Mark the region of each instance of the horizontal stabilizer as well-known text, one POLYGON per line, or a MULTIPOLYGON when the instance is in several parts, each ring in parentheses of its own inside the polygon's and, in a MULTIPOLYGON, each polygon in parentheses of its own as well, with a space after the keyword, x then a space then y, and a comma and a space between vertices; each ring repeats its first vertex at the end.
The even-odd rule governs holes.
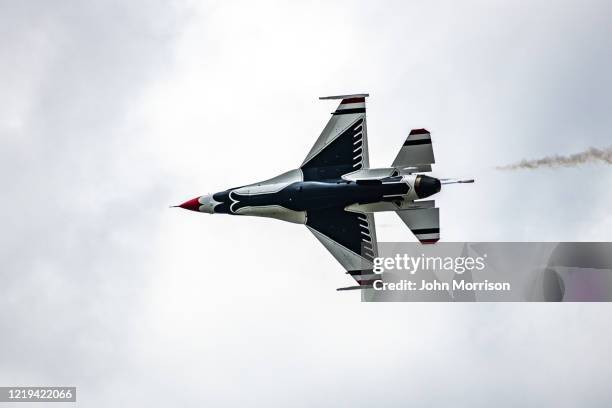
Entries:
POLYGON ((431 164, 435 163, 430 133, 425 129, 413 129, 410 133, 393 162, 392 166, 399 169, 404 169, 404 172, 410 173, 415 172, 422 172, 431 171, 431 164))
POLYGON ((410 229, 420 242, 424 244, 431 244, 436 242, 440 239, 439 218, 439 208, 421 208, 423 209, 406 210, 396 211, 399 216, 410 229))

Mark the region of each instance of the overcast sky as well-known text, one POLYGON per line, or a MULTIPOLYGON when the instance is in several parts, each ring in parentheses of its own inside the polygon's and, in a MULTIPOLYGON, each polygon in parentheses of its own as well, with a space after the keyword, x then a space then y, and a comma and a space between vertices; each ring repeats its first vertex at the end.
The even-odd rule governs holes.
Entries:
MULTIPOLYGON (((304 227, 275 220, 200 214, 167 208, 195 196, 268 178, 300 164, 336 106, 318 96, 369 91, 368 120, 371 165, 388 166, 411 128, 425 127, 431 131, 437 161, 434 176, 476 178, 476 184, 451 186, 440 194, 442 241, 610 241, 612 168, 600 165, 554 170, 499 172, 494 167, 523 159, 609 146, 612 126, 612 4, 608 1, 435 1, 250 2, 40 1, 0 2, 0 181, 4 192, 0 201, 0 385, 77 385, 79 406, 96 407, 144 405, 153 406, 476 406, 608 406, 612 332, 609 305, 569 304, 360 304, 358 293, 336 293, 335 288, 351 284, 341 267, 304 227)), ((379 241, 415 240, 394 213, 377 215, 379 241)))

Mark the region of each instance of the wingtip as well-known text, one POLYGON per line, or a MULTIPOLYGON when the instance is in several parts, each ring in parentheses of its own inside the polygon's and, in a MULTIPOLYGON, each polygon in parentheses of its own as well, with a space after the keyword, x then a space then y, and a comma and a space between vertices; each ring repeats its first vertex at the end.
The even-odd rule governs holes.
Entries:
POLYGON ((409 134, 410 135, 417 135, 426 134, 430 134, 430 133, 427 129, 423 128, 418 128, 420 129, 412 129, 409 134))
POLYGON ((323 96, 319 97, 319 100, 327 100, 339 99, 352 98, 363 97, 367 97, 371 96, 367 93, 359 93, 357 94, 337 95, 327 96, 323 96))

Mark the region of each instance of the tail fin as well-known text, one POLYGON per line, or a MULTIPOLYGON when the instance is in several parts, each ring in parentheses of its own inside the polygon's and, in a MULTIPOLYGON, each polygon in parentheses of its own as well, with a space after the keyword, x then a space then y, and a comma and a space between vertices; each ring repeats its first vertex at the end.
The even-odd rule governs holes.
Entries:
MULTIPOLYGON (((438 241, 440 237, 439 218, 439 208, 435 208, 427 208, 395 211, 422 244, 432 244, 438 241)), ((426 202, 429 203, 433 203, 433 200, 426 202)))
POLYGON ((413 129, 402 146, 391 166, 405 173, 422 172, 427 172, 431 171, 431 166, 435 161, 431 139, 430 132, 425 129, 413 129))

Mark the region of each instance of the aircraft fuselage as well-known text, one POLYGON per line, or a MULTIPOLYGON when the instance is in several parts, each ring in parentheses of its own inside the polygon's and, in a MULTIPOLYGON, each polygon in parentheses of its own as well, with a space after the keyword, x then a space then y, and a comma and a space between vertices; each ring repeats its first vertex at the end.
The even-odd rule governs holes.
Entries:
POLYGON ((275 218, 290 222, 305 223, 308 212, 329 208, 349 208, 356 205, 370 208, 369 212, 396 210, 415 200, 427 197, 440 191, 440 180, 424 175, 402 175, 364 180, 336 179, 312 181, 302 181, 300 170, 293 170, 270 180, 241 187, 233 188, 210 195, 202 196, 181 205, 185 208, 201 212, 261 216, 275 218), (368 207, 365 205, 377 203, 383 204, 368 207))

